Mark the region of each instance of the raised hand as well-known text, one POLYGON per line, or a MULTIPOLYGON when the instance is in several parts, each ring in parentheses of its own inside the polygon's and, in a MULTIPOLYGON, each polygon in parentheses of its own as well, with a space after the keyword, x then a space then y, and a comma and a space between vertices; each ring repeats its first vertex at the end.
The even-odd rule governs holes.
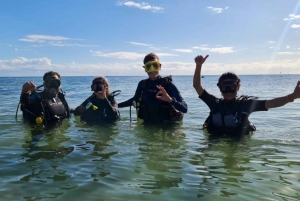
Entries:
POLYGON ((210 55, 206 55, 204 58, 202 55, 199 55, 194 58, 196 59, 194 59, 196 64, 198 65, 202 65, 206 60, 209 56, 210 55))
POLYGON ((106 99, 106 95, 107 87, 105 87, 102 83, 101 88, 103 90, 96 92, 94 92, 94 96, 95 95, 97 99, 106 99))
POLYGON ((169 102, 169 103, 173 101, 173 100, 168 94, 164 88, 165 87, 163 87, 160 85, 157 86, 157 87, 159 91, 157 92, 156 97, 158 99, 164 101, 169 102))
POLYGON ((300 80, 299 80, 294 90, 293 94, 293 98, 295 99, 300 98, 300 80))
POLYGON ((32 82, 27 82, 23 85, 22 89, 22 93, 28 93, 36 88, 36 85, 32 82))

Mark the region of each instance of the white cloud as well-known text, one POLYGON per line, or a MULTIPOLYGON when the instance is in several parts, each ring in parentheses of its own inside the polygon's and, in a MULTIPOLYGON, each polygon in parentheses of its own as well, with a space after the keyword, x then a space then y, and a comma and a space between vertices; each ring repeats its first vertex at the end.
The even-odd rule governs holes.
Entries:
POLYGON ((300 19, 300 15, 290 14, 288 18, 284 18, 283 20, 285 21, 290 20, 295 20, 300 19))
POLYGON ((29 59, 22 57, 18 57, 18 58, 10 60, 0 60, 0 68, 1 70, 5 69, 9 70, 18 69, 22 70, 23 69, 42 69, 46 66, 51 66, 51 60, 45 57, 36 59, 29 59))
POLYGON ((171 49, 174 51, 180 52, 189 53, 194 52, 190 49, 171 49))
POLYGON ((167 57, 172 56, 170 57, 178 56, 179 56, 179 55, 167 53, 156 53, 157 56, 162 57, 167 57))
MULTIPOLYGON (((30 76, 41 75, 50 70, 59 72, 62 76, 71 75, 93 75, 97 74, 112 75, 145 75, 141 61, 137 62, 105 63, 100 63, 92 64, 90 63, 80 64, 73 62, 65 64, 53 64, 49 58, 41 58, 29 59, 22 57, 10 60, 0 60, 0 73, 5 76, 9 75, 14 76, 30 76), (132 69, 129 72, 128 69, 132 69)), ((202 70, 202 74, 210 74, 219 75, 223 72, 232 71, 238 74, 267 74, 285 71, 291 74, 300 74, 300 59, 287 59, 283 60, 241 63, 214 63, 206 62, 202 70)), ((194 62, 190 62, 186 63, 182 62, 162 62, 162 75, 166 75, 170 74, 175 75, 193 75, 195 68, 194 62)), ((169 56, 171 55, 167 53, 158 56, 165 54, 169 56)))
POLYGON ((46 41, 61 41, 70 40, 70 38, 65 37, 61 36, 57 36, 41 35, 28 35, 24 38, 18 40, 22 41, 27 42, 42 43, 46 41))
POLYGON ((300 28, 300 24, 293 24, 292 23, 291 28, 300 28))
POLYGON ((105 53, 98 51, 94 52, 92 52, 93 57, 94 56, 105 57, 117 58, 119 59, 134 60, 139 59, 144 57, 145 55, 146 54, 141 54, 134 52, 117 52, 109 53, 105 53))
POLYGON ((20 49, 16 48, 13 50, 17 51, 20 49))
POLYGON ((152 45, 151 44, 147 44, 135 42, 129 42, 130 44, 140 46, 144 46, 151 47, 152 45))
POLYGON ((233 53, 234 51, 233 52, 232 47, 221 47, 219 48, 212 48, 211 47, 210 52, 223 53, 221 54, 228 53, 233 53))
POLYGON ((143 10, 151 10, 152 12, 156 12, 164 10, 164 8, 163 7, 153 6, 148 3, 144 2, 140 3, 137 3, 133 1, 122 1, 124 2, 119 2, 118 5, 123 6, 133 7, 143 10))
POLYGON ((159 48, 153 47, 149 47, 150 49, 157 50, 162 50, 159 48))
POLYGON ((286 49, 290 49, 291 48, 288 44, 286 47, 286 49))
MULTIPOLYGON (((224 9, 222 8, 210 7, 206 7, 214 13, 222 13, 224 9)), ((228 9, 230 7, 225 7, 225 9, 228 9)))
MULTIPOLYGON (((144 58, 146 54, 142 54, 134 52, 119 52, 105 53, 98 51, 91 51, 91 52, 93 56, 106 57, 121 59, 130 60, 134 60, 144 58)), ((177 55, 166 53, 156 53, 157 55, 161 57, 166 56, 179 56, 177 55)))
POLYGON ((275 43, 275 41, 268 41, 266 42, 271 44, 275 43))
POLYGON ((70 47, 74 46, 79 47, 95 47, 100 45, 89 45, 74 43, 67 43, 63 41, 56 41, 54 42, 49 42, 49 44, 53 46, 66 47, 70 47))
POLYGON ((205 47, 199 46, 201 47, 196 46, 191 48, 198 49, 204 51, 206 51, 218 53, 224 54, 229 53, 233 53, 234 51, 233 52, 233 47, 221 47, 217 46, 216 48, 205 47))

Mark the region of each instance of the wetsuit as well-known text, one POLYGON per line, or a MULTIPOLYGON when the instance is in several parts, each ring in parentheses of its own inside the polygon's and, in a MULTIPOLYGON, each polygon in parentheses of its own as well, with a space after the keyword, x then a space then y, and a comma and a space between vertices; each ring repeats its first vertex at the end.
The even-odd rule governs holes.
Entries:
POLYGON ((43 124, 51 122, 56 122, 62 119, 63 118, 70 117, 70 110, 66 100, 64 94, 59 92, 57 96, 58 97, 53 98, 49 96, 47 92, 43 91, 42 92, 38 92, 30 94, 24 93, 21 94, 20 99, 21 105, 21 109, 23 113, 23 118, 31 122, 35 122, 38 117, 42 119, 42 122, 43 124))
POLYGON ((96 124, 108 122, 113 122, 119 119, 119 115, 117 102, 116 101, 113 96, 109 95, 106 99, 98 99, 93 95, 86 100, 80 105, 85 107, 86 108, 85 112, 81 114, 78 109, 79 107, 76 108, 74 114, 77 115, 81 115, 81 120, 86 122, 89 123, 96 123, 96 124))
POLYGON ((236 135, 247 134, 251 131, 256 131, 255 126, 249 121, 248 117, 252 112, 261 111, 268 111, 265 107, 265 100, 258 100, 252 99, 246 96, 242 96, 233 100, 227 101, 223 99, 218 98, 204 90, 203 94, 199 98, 203 100, 207 104, 210 109, 210 113, 209 117, 205 120, 204 128, 207 128, 211 133, 226 134, 236 135))
POLYGON ((137 87, 134 97, 128 100, 118 104, 119 108, 131 106, 135 102, 137 105, 138 113, 138 117, 143 120, 149 122, 157 122, 174 120, 175 121, 183 119, 183 113, 187 113, 187 105, 181 95, 177 88, 172 81, 171 76, 163 78, 160 76, 155 80, 147 79, 140 81, 137 87), (170 97, 174 100, 170 103, 157 99, 156 95, 159 90, 157 89, 156 85, 160 85, 165 88, 170 97))

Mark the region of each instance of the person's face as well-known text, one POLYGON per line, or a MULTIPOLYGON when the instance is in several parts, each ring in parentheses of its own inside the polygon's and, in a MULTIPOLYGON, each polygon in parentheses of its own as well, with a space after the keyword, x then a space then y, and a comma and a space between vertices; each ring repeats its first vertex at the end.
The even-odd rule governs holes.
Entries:
POLYGON ((235 98, 240 87, 240 84, 236 81, 238 80, 226 79, 224 80, 222 80, 219 84, 218 82, 218 86, 222 95, 226 100, 230 100, 235 98))
POLYGON ((57 75, 54 75, 46 77, 45 82, 44 80, 44 85, 45 91, 49 93, 50 96, 55 97, 58 93, 61 87, 61 83, 59 77, 57 75))
POLYGON ((151 80, 155 80, 157 79, 159 75, 159 71, 161 70, 161 66, 159 62, 159 60, 155 59, 150 61, 145 64, 144 65, 145 71, 148 75, 151 80))

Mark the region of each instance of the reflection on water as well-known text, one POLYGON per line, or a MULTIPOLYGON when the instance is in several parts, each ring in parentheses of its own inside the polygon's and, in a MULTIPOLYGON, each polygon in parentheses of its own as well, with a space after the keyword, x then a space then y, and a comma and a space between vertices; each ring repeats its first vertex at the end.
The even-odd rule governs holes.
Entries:
MULTIPOLYGON (((59 127, 48 129, 44 129, 24 124, 21 117, 16 122, 11 111, 15 111, 16 105, 7 100, 17 100, 20 94, 5 93, 6 97, 2 102, 5 107, 0 108, 0 146, 2 151, 0 157, 0 200, 173 200, 300 200, 300 142, 299 138, 300 128, 298 124, 299 111, 294 108, 300 108, 297 101, 282 108, 251 115, 258 129, 253 135, 243 137, 239 139, 221 136, 215 137, 199 129, 208 114, 206 105, 202 104, 190 89, 191 77, 173 78, 178 84, 189 106, 189 110, 182 123, 169 126, 165 125, 145 125, 138 121, 129 122, 129 109, 121 110, 121 121, 107 126, 99 125, 95 126, 83 124, 78 117, 73 117, 68 121, 63 121, 59 127)), ((70 106, 77 106, 82 100, 88 96, 91 78, 87 77, 82 78, 67 77, 63 87, 68 92, 67 96, 70 106), (82 87, 87 89, 87 93, 80 94, 73 92, 78 84, 82 87)), ((249 85, 250 89, 249 95, 276 97, 275 91, 271 94, 270 90, 278 81, 278 77, 268 77, 270 84, 266 85, 256 85, 252 87, 252 83, 263 83, 264 77, 246 76, 243 80, 244 86, 249 85)), ((136 83, 130 78, 122 77, 122 84, 126 83, 128 91, 117 96, 118 100, 125 100, 135 92, 129 90, 135 90, 136 84, 141 78, 136 78, 136 83)), ((291 84, 279 86, 279 91, 294 87, 293 75, 289 78, 291 84)), ((118 77, 110 77, 111 82, 117 89, 122 88, 118 77)), ((210 76, 205 76, 206 84, 212 83, 214 87, 218 77, 210 76)), ((4 83, 5 88, 10 89, 7 83, 15 83, 11 81, 4 83)), ((22 84, 24 80, 12 86, 22 84)))

